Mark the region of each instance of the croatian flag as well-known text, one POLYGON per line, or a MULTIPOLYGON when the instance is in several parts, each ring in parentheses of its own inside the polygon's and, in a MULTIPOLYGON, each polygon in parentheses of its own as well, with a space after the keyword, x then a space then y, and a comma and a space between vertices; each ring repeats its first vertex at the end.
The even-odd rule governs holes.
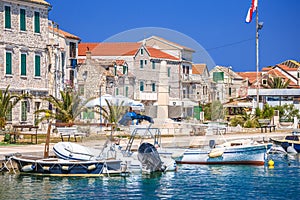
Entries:
POLYGON ((251 5, 248 11, 246 19, 246 23, 250 23, 252 21, 253 15, 255 15, 257 8, 257 6, 258 0, 252 0, 251 5))

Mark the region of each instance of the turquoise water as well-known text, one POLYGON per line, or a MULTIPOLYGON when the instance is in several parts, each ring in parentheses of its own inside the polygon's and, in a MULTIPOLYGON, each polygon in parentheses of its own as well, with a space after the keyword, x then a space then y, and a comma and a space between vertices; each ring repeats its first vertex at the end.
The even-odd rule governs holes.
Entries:
POLYGON ((0 174, 0 199, 192 199, 266 199, 270 200, 279 199, 300 199, 300 174, 299 153, 298 155, 286 157, 286 156, 273 155, 272 157, 275 162, 275 166, 272 170, 266 166, 234 166, 178 165, 178 172, 168 172, 164 174, 157 174, 147 175, 137 174, 126 177, 110 177, 88 178, 60 177, 47 177, 24 175, 10 175, 6 173, 0 174))

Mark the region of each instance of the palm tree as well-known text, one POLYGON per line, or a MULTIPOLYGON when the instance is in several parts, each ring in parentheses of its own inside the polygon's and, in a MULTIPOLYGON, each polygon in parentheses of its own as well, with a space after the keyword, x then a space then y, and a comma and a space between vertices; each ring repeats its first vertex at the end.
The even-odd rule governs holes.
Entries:
MULTIPOLYGON (((128 107, 124 106, 124 101, 119 104, 115 105, 110 101, 106 99, 105 100, 107 104, 107 108, 101 106, 100 109, 101 110, 103 110, 102 115, 109 123, 113 124, 112 129, 113 130, 115 130, 117 128, 118 122, 121 117, 126 111, 128 107)), ((97 111, 96 111, 96 112, 100 113, 97 111)))
POLYGON ((90 100, 94 98, 87 99, 89 100, 84 100, 77 94, 71 91, 60 91, 61 96, 61 100, 51 95, 43 99, 47 101, 48 102, 54 107, 55 111, 56 112, 52 112, 52 110, 46 109, 41 109, 36 111, 35 114, 45 113, 44 114, 44 115, 38 119, 38 122, 45 120, 53 119, 63 123, 73 123, 76 119, 82 112, 87 111, 87 108, 85 107, 86 103, 90 101, 90 100))
POLYGON ((273 88, 273 89, 275 88, 280 89, 287 88, 289 86, 290 80, 284 81, 285 80, 281 77, 275 77, 268 79, 267 84, 267 86, 264 86, 268 88, 273 88))
POLYGON ((10 94, 12 93, 8 91, 10 86, 8 85, 5 90, 5 91, 0 90, 0 128, 1 130, 5 127, 7 119, 8 114, 11 112, 12 112, 13 107, 21 100, 25 98, 29 98, 31 97, 25 94, 19 95, 10 94))

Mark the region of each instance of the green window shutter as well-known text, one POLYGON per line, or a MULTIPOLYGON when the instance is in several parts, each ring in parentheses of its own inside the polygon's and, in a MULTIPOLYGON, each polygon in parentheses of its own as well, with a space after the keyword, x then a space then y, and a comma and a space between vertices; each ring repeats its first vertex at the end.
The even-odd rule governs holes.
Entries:
POLYGON ((152 61, 152 69, 155 69, 155 63, 156 62, 152 61))
POLYGON ((5 28, 11 28, 11 7, 7 6, 5 6, 5 28))
POLYGON ((26 13, 25 9, 20 9, 20 30, 25 31, 26 31, 26 13))
POLYGON ((170 77, 171 72, 171 68, 169 67, 168 66, 167 71, 168 77, 170 77))
POLYGON ((144 91, 144 82, 142 80, 140 83, 140 91, 144 91))
POLYGON ((35 76, 40 76, 41 75, 40 70, 40 64, 41 66, 40 59, 40 55, 35 55, 35 76))
POLYGON ((27 121, 27 101, 22 101, 21 104, 21 121, 27 121))
POLYGON ((128 90, 129 90, 128 86, 126 86, 125 91, 125 96, 128 97, 128 90))
POLYGON ((119 88, 116 88, 116 95, 119 95, 119 88))
POLYGON ((6 52, 6 74, 12 74, 12 53, 10 52, 6 52))
POLYGON ((123 66, 123 74, 127 74, 127 67, 125 66, 123 66))
POLYGON ((34 12, 34 29, 35 33, 40 33, 40 13, 38 12, 34 12))
POLYGON ((213 81, 217 83, 217 82, 222 81, 224 81, 224 72, 213 72, 213 81))
POLYGON ((156 87, 155 83, 152 83, 152 92, 155 92, 156 91, 156 87))
POLYGON ((140 68, 143 68, 143 60, 140 60, 140 68))
POLYGON ((26 76, 26 54, 21 54, 21 75, 26 76))

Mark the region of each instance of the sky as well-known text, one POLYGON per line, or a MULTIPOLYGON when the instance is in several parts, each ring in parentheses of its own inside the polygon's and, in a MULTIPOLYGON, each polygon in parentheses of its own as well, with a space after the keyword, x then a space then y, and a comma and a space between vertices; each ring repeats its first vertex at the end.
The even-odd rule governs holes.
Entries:
MULTIPOLYGON (((192 58, 195 63, 207 63, 210 70, 214 65, 231 66, 234 71, 256 71, 255 19, 249 24, 245 23, 245 19, 252 0, 153 0, 149 1, 127 0, 45 0, 53 6, 49 14, 49 19, 55 21, 61 29, 80 37, 82 42, 90 42, 125 41, 138 41, 150 35, 158 35, 182 45, 192 48, 196 51, 192 58)), ((300 61, 300 22, 299 18, 300 0, 259 0, 258 7, 259 21, 263 23, 263 27, 259 32, 259 69, 277 64, 290 59, 300 61)))

